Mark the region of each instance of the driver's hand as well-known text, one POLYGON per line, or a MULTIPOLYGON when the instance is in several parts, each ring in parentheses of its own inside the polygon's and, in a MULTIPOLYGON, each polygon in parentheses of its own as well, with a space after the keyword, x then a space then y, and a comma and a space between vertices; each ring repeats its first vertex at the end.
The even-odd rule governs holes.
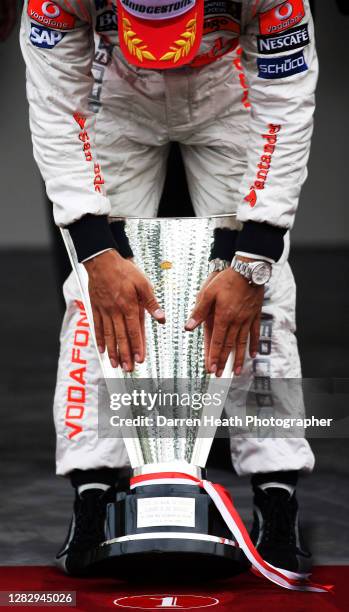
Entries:
POLYGON ((221 376, 230 353, 235 350, 235 356, 233 368, 235 374, 240 375, 245 357, 246 347, 249 341, 249 351, 252 358, 257 355, 260 331, 260 320, 264 294, 264 286, 256 287, 252 285, 241 275, 230 267, 222 271, 211 274, 198 294, 195 307, 185 327, 186 331, 192 331, 200 324, 204 322, 205 326, 205 364, 208 372, 221 376))
POLYGON ((83 263, 89 275, 89 293, 93 314, 96 337, 98 348, 102 354, 107 348, 111 365, 115 368, 120 364, 125 371, 133 371, 135 362, 142 363, 145 358, 145 348, 144 315, 146 310, 160 323, 165 323, 165 313, 160 307, 155 297, 152 286, 144 275, 131 260, 122 258, 115 250, 109 250, 83 263))

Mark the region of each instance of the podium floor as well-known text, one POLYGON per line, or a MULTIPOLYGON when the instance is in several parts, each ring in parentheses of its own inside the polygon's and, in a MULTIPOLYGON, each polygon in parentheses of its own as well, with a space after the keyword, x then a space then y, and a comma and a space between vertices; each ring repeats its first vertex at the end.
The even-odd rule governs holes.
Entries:
MULTIPOLYGON (((40 566, 34 567, 1 568, 0 591, 15 591, 19 589, 23 591, 55 591, 76 592, 76 612, 93 612, 105 610, 130 610, 136 604, 144 603, 142 609, 181 609, 181 600, 192 606, 201 604, 200 610, 204 609, 203 605, 210 605, 209 609, 219 612, 250 612, 257 609, 266 609, 270 612, 302 612, 344 612, 347 608, 347 585, 349 577, 349 568, 341 566, 321 566, 314 568, 314 578, 318 583, 334 585, 333 593, 304 593, 287 591, 253 575, 249 572, 224 581, 186 586, 181 585, 174 579, 168 584, 159 586, 154 578, 153 584, 139 585, 135 582, 131 584, 112 579, 79 579, 67 577, 61 574, 54 568, 40 566), (161 600, 166 598, 168 606, 161 605, 161 600), (138 603, 136 597, 142 600, 138 603)), ((48 607, 40 607, 40 610, 52 610, 48 607)), ((21 607, 20 610, 33 608, 21 607)))

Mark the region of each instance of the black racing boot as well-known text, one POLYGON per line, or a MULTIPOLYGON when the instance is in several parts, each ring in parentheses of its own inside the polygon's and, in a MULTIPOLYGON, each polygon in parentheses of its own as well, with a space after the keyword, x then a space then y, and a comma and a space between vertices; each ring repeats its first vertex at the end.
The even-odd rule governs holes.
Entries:
POLYGON ((111 486, 105 490, 98 488, 83 489, 80 493, 76 489, 73 513, 67 537, 63 547, 56 557, 57 564, 67 573, 73 575, 83 575, 91 572, 91 561, 93 552, 101 543, 107 539, 105 533, 105 521, 107 504, 115 502, 116 494, 115 487, 111 486))
POLYGON ((67 573, 73 575, 83 575, 99 571, 93 564, 95 552, 99 545, 107 539, 105 529, 107 505, 116 501, 116 495, 117 487, 127 478, 129 471, 127 467, 116 470, 106 469, 84 471, 74 470, 70 476, 72 485, 75 489, 75 498, 72 518, 65 543, 56 557, 56 564, 67 573))
POLYGON ((254 494, 254 521, 250 537, 263 559, 275 567, 298 573, 308 573, 311 569, 311 555, 304 542, 299 525, 298 510, 298 505, 295 492, 295 486, 286 482, 282 482, 269 478, 269 482, 261 482, 260 474, 258 478, 252 478, 254 494))

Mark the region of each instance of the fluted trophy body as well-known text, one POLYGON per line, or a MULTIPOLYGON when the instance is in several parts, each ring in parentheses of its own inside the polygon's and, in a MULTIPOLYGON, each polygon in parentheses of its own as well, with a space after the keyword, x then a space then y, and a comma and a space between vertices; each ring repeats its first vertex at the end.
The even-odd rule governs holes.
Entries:
MULTIPOLYGON (((146 357, 143 364, 136 364, 133 372, 128 374, 112 368, 106 353, 99 358, 109 393, 143 391, 159 399, 153 403, 151 410, 152 421, 124 427, 122 432, 133 471, 132 490, 123 497, 124 508, 120 510, 120 499, 115 503, 114 513, 125 512, 126 531, 122 534, 109 523, 109 537, 106 541, 103 553, 99 550, 98 555, 117 556, 121 554, 126 558, 146 552, 155 556, 166 551, 168 564, 178 554, 206 556, 231 562, 235 553, 233 544, 207 496, 186 482, 174 481, 174 474, 186 474, 188 478, 200 478, 212 444, 214 428, 208 433, 203 424, 204 414, 220 416, 224 405, 224 392, 228 392, 228 380, 225 385, 205 371, 203 325, 191 332, 185 331, 185 324, 194 306, 197 295, 208 276, 209 258, 216 226, 230 228, 234 221, 230 215, 211 218, 111 219, 116 223, 121 223, 132 251, 135 264, 142 270, 152 285, 157 299, 166 316, 166 323, 162 326, 146 313, 145 317, 146 357), (209 403, 199 406, 192 403, 177 403, 165 408, 162 401, 165 393, 178 397, 212 397, 217 391, 222 399, 217 407, 209 403), (157 417, 162 415, 172 421, 165 427, 159 427, 157 417), (163 476, 158 485, 154 480, 151 487, 146 487, 153 474, 163 476), (123 542, 122 553, 116 547, 123 542), (148 482, 139 481, 143 476, 148 482), (148 536, 152 529, 153 539, 148 536)), ((92 330, 93 326, 87 276, 84 266, 78 263, 73 244, 67 231, 63 231, 64 239, 81 288, 83 300, 92 330)), ((123 411, 132 421, 140 414, 139 406, 130 405, 123 411)), ((108 426, 100 428, 100 435, 108 435, 108 426)), ((100 407, 99 418, 103 421, 100 407)), ((229 377, 229 363, 226 370, 229 377)))

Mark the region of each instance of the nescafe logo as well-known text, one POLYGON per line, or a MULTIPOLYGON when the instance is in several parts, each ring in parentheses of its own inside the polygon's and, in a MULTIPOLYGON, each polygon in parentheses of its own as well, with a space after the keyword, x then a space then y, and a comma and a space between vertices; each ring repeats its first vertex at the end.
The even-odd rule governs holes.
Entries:
POLYGON ((282 20, 287 19, 292 15, 293 9, 291 2, 286 2, 285 4, 275 9, 275 15, 277 19, 282 20))
POLYGON ((50 18, 57 18, 60 14, 60 9, 57 5, 52 2, 47 1, 43 3, 42 7, 42 11, 44 15, 50 18))
POLYGON ((219 602, 218 598, 204 596, 192 595, 156 595, 142 595, 123 597, 114 600, 114 605, 123 608, 147 610, 182 610, 206 608, 216 606, 219 602))

